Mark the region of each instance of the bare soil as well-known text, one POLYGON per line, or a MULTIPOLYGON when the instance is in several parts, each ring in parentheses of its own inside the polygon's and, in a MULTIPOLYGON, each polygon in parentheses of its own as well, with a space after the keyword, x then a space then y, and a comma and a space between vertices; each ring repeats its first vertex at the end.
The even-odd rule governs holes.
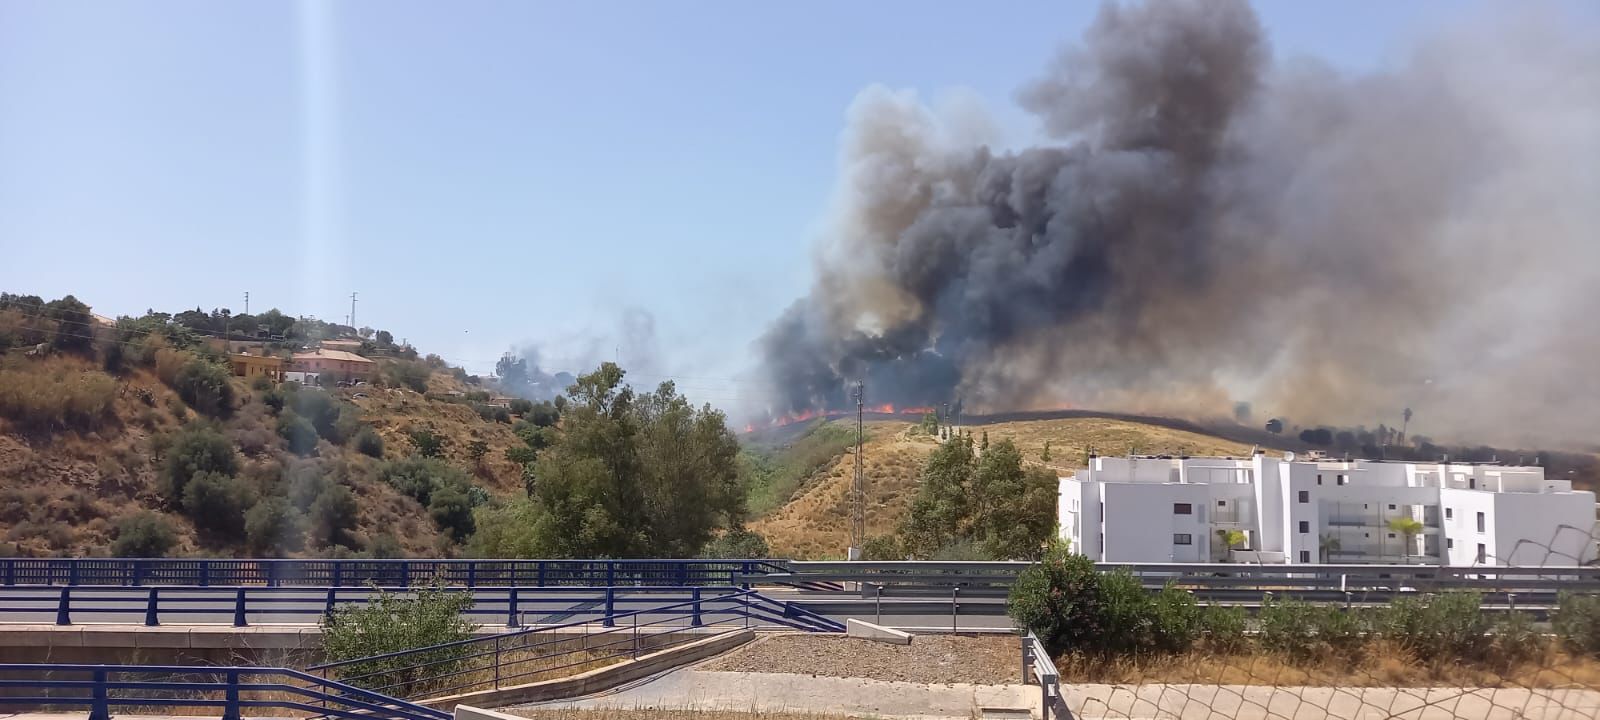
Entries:
POLYGON ((1020 651, 1017 638, 1010 635, 957 636, 949 635, 919 635, 908 645, 895 645, 856 638, 802 634, 763 637, 696 667, 711 671, 787 673, 832 677, 927 683, 1009 684, 1021 682, 1020 651))

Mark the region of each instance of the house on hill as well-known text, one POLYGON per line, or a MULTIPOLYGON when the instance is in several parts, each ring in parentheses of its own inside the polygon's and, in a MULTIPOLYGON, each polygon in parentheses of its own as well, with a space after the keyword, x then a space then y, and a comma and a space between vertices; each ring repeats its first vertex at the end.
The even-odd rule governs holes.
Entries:
POLYGON ((337 380, 346 382, 370 379, 375 367, 375 362, 367 358, 345 351, 322 349, 312 351, 295 353, 289 365, 289 372, 299 375, 291 378, 308 383, 326 374, 337 380))
POLYGON ((264 350, 259 354, 252 355, 246 350, 239 353, 229 353, 229 361, 234 375, 247 378, 266 377, 275 382, 283 382, 285 362, 282 357, 267 354, 264 350))
POLYGON ((359 354, 363 343, 360 339, 353 339, 345 338, 343 339, 333 339, 320 341, 319 345, 321 349, 325 350, 345 352, 355 354, 359 354))

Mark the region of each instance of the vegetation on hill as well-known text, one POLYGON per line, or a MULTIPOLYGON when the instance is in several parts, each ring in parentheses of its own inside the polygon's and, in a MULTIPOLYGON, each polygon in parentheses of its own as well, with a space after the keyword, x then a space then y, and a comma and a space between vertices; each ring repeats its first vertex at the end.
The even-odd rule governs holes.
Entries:
POLYGON ((530 469, 529 494, 479 511, 473 551, 489 557, 689 557, 699 553, 721 528, 738 528, 745 514, 745 489, 736 461, 738 446, 720 411, 690 406, 670 382, 642 395, 622 383, 624 373, 617 365, 607 362, 594 372, 577 377, 557 426, 536 433, 545 446, 537 453, 530 469))

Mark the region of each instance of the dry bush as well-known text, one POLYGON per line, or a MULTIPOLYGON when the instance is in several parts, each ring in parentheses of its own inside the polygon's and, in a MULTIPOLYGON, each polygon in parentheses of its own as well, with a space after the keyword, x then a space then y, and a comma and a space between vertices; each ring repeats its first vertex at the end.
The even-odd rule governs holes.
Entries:
POLYGON ((24 366, 0 370, 0 415, 13 420, 24 432, 43 433, 69 429, 85 431, 97 428, 110 418, 116 387, 115 380, 105 373, 95 370, 78 370, 63 366, 37 368, 24 366))

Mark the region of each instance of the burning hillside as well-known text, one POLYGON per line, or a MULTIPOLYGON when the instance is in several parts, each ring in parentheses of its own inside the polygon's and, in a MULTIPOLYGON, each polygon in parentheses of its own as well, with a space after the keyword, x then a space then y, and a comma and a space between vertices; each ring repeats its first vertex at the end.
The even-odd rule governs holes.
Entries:
POLYGON ((1257 18, 1245 2, 1177 0, 1105 7, 1087 34, 1017 97, 1056 144, 1010 151, 972 137, 973 121, 948 122, 908 93, 869 87, 850 108, 836 209, 820 250, 814 289, 777 319, 760 342, 777 418, 793 422, 813 412, 852 412, 849 384, 864 379, 869 401, 922 409, 963 402, 974 412, 1074 406, 1219 417, 1243 401, 1266 413, 1372 425, 1411 405, 1430 418, 1430 431, 1496 439, 1515 432, 1574 439, 1600 430, 1600 390, 1587 363, 1600 347, 1600 326, 1583 314, 1600 299, 1599 177, 1576 159, 1600 156, 1600 98, 1587 74, 1600 56, 1600 39, 1561 30, 1558 19, 1498 21, 1482 32, 1466 26, 1428 41, 1391 69, 1358 77, 1303 59, 1275 64, 1257 18))

